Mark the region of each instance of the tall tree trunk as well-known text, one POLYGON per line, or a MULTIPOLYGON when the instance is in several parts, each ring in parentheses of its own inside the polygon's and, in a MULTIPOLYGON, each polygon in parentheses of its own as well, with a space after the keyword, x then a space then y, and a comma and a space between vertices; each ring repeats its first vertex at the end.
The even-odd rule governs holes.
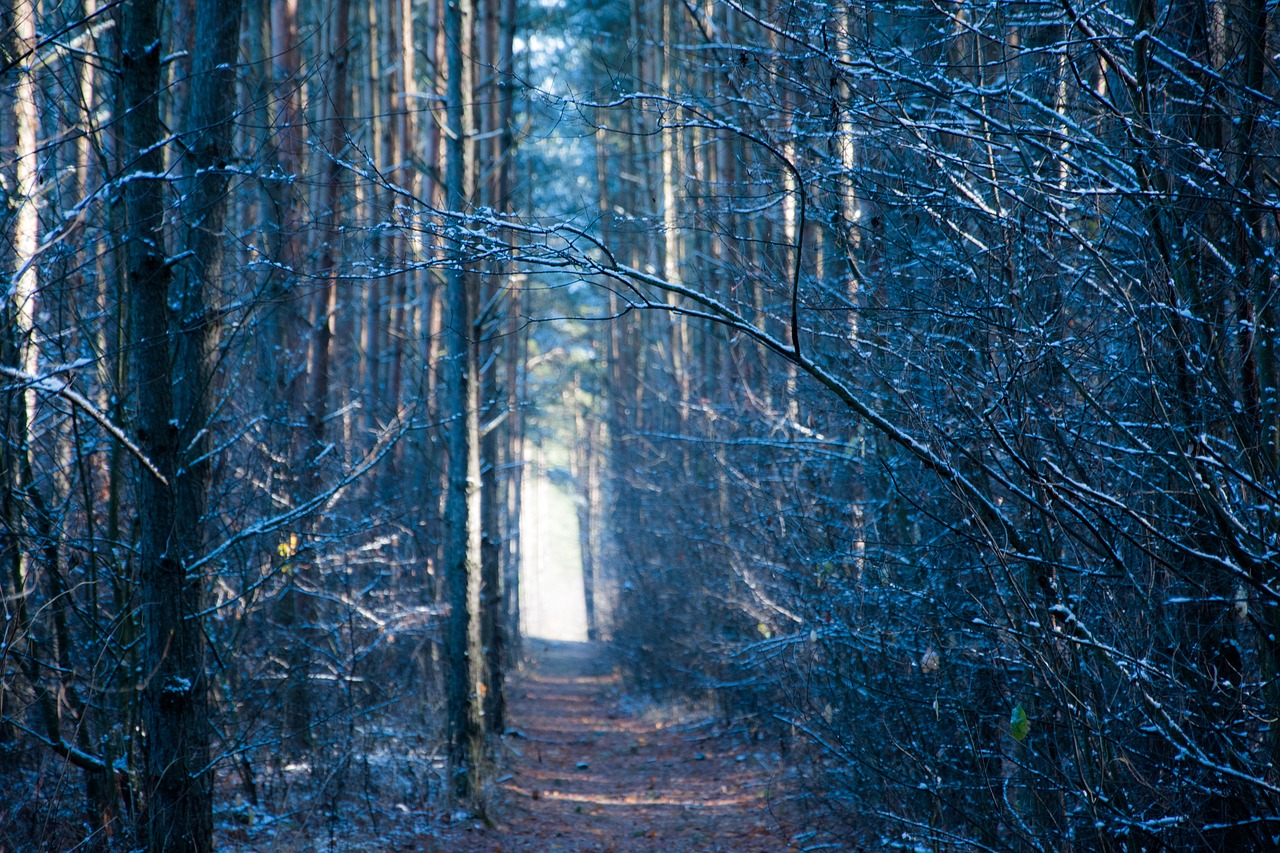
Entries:
MULTIPOLYGON (((523 288, 513 288, 508 297, 504 354, 506 415, 504 458, 506 472, 505 493, 505 525, 506 547, 503 551, 501 607, 505 640, 500 662, 503 669, 519 655, 519 616, 520 510, 523 468, 522 461, 522 437, 521 390, 519 386, 524 366, 524 335, 520 326, 524 312, 521 302, 525 297, 523 288)), ((500 88, 499 129, 499 150, 501 159, 498 165, 496 210, 509 213, 513 210, 512 187, 512 162, 515 146, 514 110, 517 84, 514 66, 514 41, 517 23, 516 0, 501 0, 499 11, 498 84, 500 88)), ((514 274, 508 263, 504 274, 509 277, 514 274)))
MULTIPOLYGON (((499 371, 512 352, 500 330, 503 326, 503 307, 510 298, 505 257, 492 260, 480 290, 486 312, 477 331, 478 361, 484 367, 482 378, 482 405, 485 422, 493 424, 481 435, 481 475, 482 539, 481 562, 482 589, 481 598, 482 638, 486 662, 485 712, 488 731, 501 731, 505 722, 505 690, 503 666, 507 634, 503 616, 502 517, 503 502, 500 498, 501 432, 509 428, 508 412, 502 412, 506 400, 500 397, 499 371)), ((504 178, 506 154, 502 144, 510 139, 504 131, 504 101, 508 96, 508 87, 501 63, 510 55, 503 45, 505 32, 500 23, 500 0, 479 0, 480 13, 477 36, 479 69, 492 69, 482 92, 477 93, 476 102, 485 106, 479 113, 478 137, 486 142, 476 155, 486 179, 479 189, 481 204, 498 211, 506 211, 504 178)))
POLYGON ((183 559, 199 529, 199 520, 177 513, 175 504, 179 449, 170 348, 169 290, 171 271, 165 253, 165 129, 160 119, 161 65, 160 10, 157 0, 133 0, 122 8, 121 116, 123 121, 125 153, 136 171, 125 187, 127 234, 125 249, 133 335, 132 377, 137 410, 138 444, 159 473, 139 468, 137 507, 140 612, 145 631, 141 706, 145 738, 143 780, 144 806, 143 829, 148 851, 206 851, 212 848, 211 775, 207 770, 208 748, 204 637, 198 617, 201 583, 186 576, 183 559))
MULTIPOLYGON (((484 660, 479 625, 481 525, 480 501, 479 382, 474 323, 476 314, 475 295, 465 265, 466 246, 457 242, 446 276, 445 374, 447 395, 444 416, 450 420, 448 485, 445 498, 446 542, 444 561, 450 611, 446 643, 448 673, 446 680, 450 767, 455 797, 476 806, 482 785, 485 748, 482 689, 484 660)), ((470 52, 473 12, 470 0, 449 1, 445 13, 447 131, 445 188, 447 210, 457 213, 466 211, 473 182, 470 162, 471 94, 470 52)))
POLYGON ((240 5, 238 0, 200 0, 195 27, 210 41, 196 59, 188 121, 189 180, 183 203, 183 266, 178 273, 179 324, 174 328, 169 312, 172 268, 165 254, 164 128, 159 115, 161 76, 159 5, 153 0, 137 0, 124 5, 121 95, 125 151, 138 170, 124 191, 127 221, 126 270, 132 319, 133 375, 139 444, 159 473, 140 470, 138 487, 139 593, 144 630, 144 673, 141 704, 145 737, 144 833, 151 853, 212 850, 212 783, 204 631, 200 619, 205 579, 187 568, 201 550, 212 468, 208 457, 213 367, 219 324, 210 297, 221 270, 227 175, 220 167, 228 163, 240 5))
MULTIPOLYGON (((29 375, 38 370, 38 352, 34 343, 35 298, 38 281, 36 257, 39 224, 35 193, 36 176, 37 110, 32 67, 36 36, 35 3, 28 0, 4 4, 0 25, 0 61, 13 66, 17 80, 13 88, 12 120, 6 115, 0 125, 0 150, 14 150, 13 173, 3 175, 7 185, 16 185, 13 217, 4 223, 13 229, 4 234, 3 255, 6 290, 0 306, 0 366, 16 369, 29 375)), ((19 534, 26 528, 23 495, 30 451, 30 435, 35 403, 35 390, 7 376, 0 380, 5 387, 0 399, 0 527, 0 593, 10 605, 0 643, 6 650, 32 641, 27 603, 32 582, 30 549, 19 534)), ((19 701, 7 679, 0 683, 0 712, 16 706, 19 701)), ((7 719, 0 719, 0 743, 12 743, 18 735, 7 719)))

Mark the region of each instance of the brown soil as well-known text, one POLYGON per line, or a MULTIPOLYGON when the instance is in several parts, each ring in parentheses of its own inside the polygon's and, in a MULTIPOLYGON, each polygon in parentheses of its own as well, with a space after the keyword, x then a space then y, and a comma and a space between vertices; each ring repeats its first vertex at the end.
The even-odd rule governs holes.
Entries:
POLYGON ((769 853, 798 850, 791 840, 797 832, 777 806, 777 756, 741 736, 721 732, 710 720, 638 707, 622 699, 616 675, 596 648, 588 644, 536 642, 536 662, 511 687, 510 721, 515 731, 504 739, 506 756, 500 797, 491 809, 491 825, 472 819, 438 830, 422 841, 429 853, 627 853, 631 851, 769 853))

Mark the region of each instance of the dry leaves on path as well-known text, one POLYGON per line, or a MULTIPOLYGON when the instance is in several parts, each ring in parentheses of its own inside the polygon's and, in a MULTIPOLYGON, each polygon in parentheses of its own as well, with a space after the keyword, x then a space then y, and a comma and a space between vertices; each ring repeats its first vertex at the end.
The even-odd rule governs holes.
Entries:
POLYGON ((616 676, 595 647, 584 643, 537 643, 537 660, 528 674, 512 685, 511 718, 516 731, 505 738, 508 765, 491 827, 471 820, 443 829, 421 842, 429 853, 627 853, 631 851, 765 853, 799 850, 790 840, 796 831, 771 805, 770 795, 776 784, 777 757, 740 738, 719 733, 709 724, 691 723, 625 705, 618 694, 616 676))

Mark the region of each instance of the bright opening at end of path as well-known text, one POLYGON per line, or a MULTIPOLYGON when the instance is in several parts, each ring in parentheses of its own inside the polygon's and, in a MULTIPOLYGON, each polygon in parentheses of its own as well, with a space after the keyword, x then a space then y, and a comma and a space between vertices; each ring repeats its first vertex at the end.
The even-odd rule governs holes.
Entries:
POLYGON ((539 461, 530 461, 525 482, 521 516, 521 541, 520 593, 522 634, 527 637, 563 641, 586 642, 587 626, 577 508, 569 478, 553 478, 539 461))

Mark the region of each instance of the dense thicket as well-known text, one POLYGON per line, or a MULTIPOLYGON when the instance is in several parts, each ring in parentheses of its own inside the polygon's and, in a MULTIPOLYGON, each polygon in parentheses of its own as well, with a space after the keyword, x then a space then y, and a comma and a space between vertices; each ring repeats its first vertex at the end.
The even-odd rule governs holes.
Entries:
POLYGON ((719 690, 730 708, 810 744, 815 797, 861 842, 1010 849, 1269 848, 1280 830, 1278 475, 1277 250, 1280 179, 1274 6, 1261 2, 724 2, 612 5, 596 22, 631 37, 596 60, 612 84, 592 93, 602 188, 596 273, 614 285, 616 306, 673 306, 674 313, 632 313, 611 328, 609 512, 622 528, 616 636, 645 684, 719 690))
POLYGON ((517 383, 522 343, 501 258, 477 259, 455 219, 478 207, 505 212, 512 189, 514 3, 479 2, 447 22, 444 3, 366 2, 12 0, 0 6, 0 147, 3 325, 0 329, 0 590, 4 611, 0 651, 0 848, 210 850, 213 830, 283 813, 305 838, 322 819, 334 833, 354 791, 418 807, 451 792, 480 809, 486 728, 501 726, 503 643, 518 536, 510 535, 519 500, 517 383), (450 315, 445 279, 464 281, 485 314, 450 315), (488 396, 468 412, 444 395, 468 372, 488 396), (467 637, 484 638, 484 652, 467 654, 444 628, 446 618, 467 637), (443 713, 448 693, 464 697, 462 719, 443 713))

